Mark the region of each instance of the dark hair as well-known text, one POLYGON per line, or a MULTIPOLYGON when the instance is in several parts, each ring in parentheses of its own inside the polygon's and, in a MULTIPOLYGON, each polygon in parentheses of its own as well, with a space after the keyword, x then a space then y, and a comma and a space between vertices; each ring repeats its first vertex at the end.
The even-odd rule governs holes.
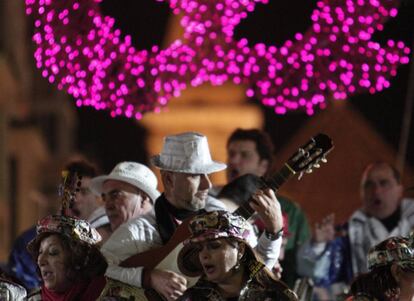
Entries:
POLYGON ((402 183, 401 182, 401 174, 396 167, 389 163, 390 162, 381 161, 377 161, 368 165, 364 170, 363 175, 365 176, 366 173, 370 170, 376 167, 383 166, 389 167, 391 169, 393 176, 398 184, 402 183))
POLYGON ((257 151, 261 160, 269 160, 269 171, 271 167, 273 162, 274 146, 270 137, 266 132, 256 129, 244 129, 238 128, 229 136, 227 143, 228 148, 229 144, 235 141, 245 140, 252 141, 255 143, 257 151))
MULTIPOLYGON (((277 278, 265 265, 260 269, 259 269, 254 277, 255 281, 261 286, 267 288, 271 288, 271 293, 275 298, 275 300, 297 300, 296 296, 289 288, 285 283, 277 279, 277 278)), ((256 251, 251 248, 244 242, 238 242, 245 244, 245 252, 240 261, 245 267, 244 275, 249 279, 250 278, 249 274, 253 272, 258 268, 257 263, 259 262, 263 263, 263 261, 257 253, 256 251)))
POLYGON ((248 174, 241 176, 226 184, 222 189, 216 198, 225 198, 233 200, 237 205, 241 205, 250 199, 250 198, 256 191, 262 187, 263 183, 259 177, 255 175, 251 174, 248 174))
POLYGON ((28 250, 36 263, 39 255, 39 250, 41 242, 46 238, 52 235, 58 235, 62 243, 64 249, 69 251, 69 258, 65 266, 68 268, 68 279, 75 281, 89 280, 96 276, 103 275, 107 267, 107 264, 105 259, 97 247, 77 240, 71 239, 61 234, 53 232, 44 232, 36 236, 35 240, 30 249, 28 250))
POLYGON ((90 177, 91 178, 96 177, 98 174, 98 169, 96 165, 89 161, 83 158, 79 159, 76 159, 72 160, 65 164, 64 169, 69 171, 70 173, 74 173, 76 172, 78 176, 90 177))
POLYGON ((273 280, 277 281, 275 276, 265 265, 257 271, 257 267, 263 264, 263 260, 260 255, 245 242, 233 237, 228 238, 222 237, 224 238, 217 238, 224 240, 234 248, 238 248, 239 245, 242 244, 244 245, 244 253, 242 257, 238 261, 240 265, 244 266, 244 273, 247 278, 250 278, 250 274, 254 269, 256 274, 255 277, 259 277, 256 279, 268 280, 269 278, 273 280))
POLYGON ((385 301, 390 300, 389 295, 395 295, 399 288, 398 284, 396 280, 393 276, 391 272, 391 265, 374 268, 371 272, 367 273, 361 274, 355 278, 351 285, 350 291, 353 296, 370 296, 370 297, 380 301, 385 301))

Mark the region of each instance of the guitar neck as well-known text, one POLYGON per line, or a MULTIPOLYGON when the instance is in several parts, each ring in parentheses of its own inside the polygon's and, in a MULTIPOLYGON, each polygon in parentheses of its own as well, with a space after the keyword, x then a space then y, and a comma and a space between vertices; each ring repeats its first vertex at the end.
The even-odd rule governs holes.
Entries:
MULTIPOLYGON (((264 178, 260 187, 261 189, 266 188, 270 188, 276 191, 290 178, 296 173, 286 162, 283 167, 274 175, 270 179, 264 180, 264 178)), ((256 211, 249 205, 251 199, 248 201, 241 205, 234 213, 239 215, 247 219, 251 217, 256 211)))

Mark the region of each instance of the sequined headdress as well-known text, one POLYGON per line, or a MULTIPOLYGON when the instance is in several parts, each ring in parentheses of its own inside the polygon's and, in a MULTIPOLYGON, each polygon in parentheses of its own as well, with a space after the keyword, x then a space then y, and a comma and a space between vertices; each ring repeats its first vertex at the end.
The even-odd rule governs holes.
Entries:
POLYGON ((402 267, 402 268, 414 271, 414 251, 413 247, 414 239, 413 232, 408 237, 398 236, 389 238, 383 241, 375 246, 371 248, 368 254, 368 265, 369 271, 379 267, 389 265, 395 263, 402 267))
POLYGON ((249 249, 249 236, 254 235, 251 225, 242 217, 225 211, 214 211, 195 216, 190 222, 189 227, 191 237, 184 242, 184 246, 180 252, 177 259, 178 266, 181 272, 186 275, 191 277, 201 275, 202 269, 196 250, 196 244, 209 240, 212 240, 220 238, 232 238, 246 243, 247 248, 249 249))
POLYGON ((56 233, 61 234, 69 238, 87 243, 88 244, 94 244, 98 243, 101 239, 100 235, 87 221, 83 220, 62 215, 50 215, 40 220, 37 225, 37 234, 46 233, 56 233))
POLYGON ((184 242, 183 244, 194 243, 211 239, 223 238, 227 238, 231 237, 246 240, 251 233, 251 227, 244 218, 226 211, 215 211, 195 216, 191 221, 189 227, 192 235, 190 239, 184 242))
MULTIPOLYGON (((63 180, 62 184, 59 188, 59 192, 62 201, 61 210, 61 215, 50 215, 45 217, 38 221, 36 231, 37 229, 37 235, 44 233, 56 233, 64 236, 70 239, 91 245, 93 245, 101 241, 101 236, 87 221, 71 217, 65 215, 73 200, 76 192, 77 187, 80 187, 80 182, 76 175, 70 175, 67 171, 63 171, 62 176, 63 180)), ((33 252, 36 245, 37 240, 36 238, 28 244, 28 249, 33 252)))

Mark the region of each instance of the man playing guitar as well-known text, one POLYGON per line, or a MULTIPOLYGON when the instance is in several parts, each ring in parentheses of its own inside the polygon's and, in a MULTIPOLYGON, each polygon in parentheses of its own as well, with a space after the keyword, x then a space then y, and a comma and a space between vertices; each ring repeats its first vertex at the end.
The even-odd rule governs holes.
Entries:
MULTIPOLYGON (((121 225, 119 229, 112 234, 114 239, 120 239, 119 250, 102 250, 108 260, 110 265, 118 265, 130 256, 146 251, 167 243, 173 235, 179 225, 185 220, 203 211, 225 210, 225 206, 219 201, 208 196, 208 190, 212 187, 208 174, 226 169, 226 164, 212 161, 206 137, 200 134, 191 132, 181 134, 165 137, 162 152, 152 158, 152 162, 161 172, 161 176, 165 191, 155 202, 154 210, 148 214, 121 225)), ((257 190, 250 205, 261 217, 265 225, 265 231, 258 241, 252 243, 268 267, 272 268, 278 258, 280 247, 283 221, 280 206, 272 189, 257 190)), ((134 286, 155 290, 159 294, 168 301, 177 299, 187 287, 187 280, 179 274, 169 269, 151 268, 129 264, 127 268, 118 266, 118 275, 111 274, 112 278, 134 286)), ((150 254, 154 256, 161 255, 161 252, 155 250, 150 254)))

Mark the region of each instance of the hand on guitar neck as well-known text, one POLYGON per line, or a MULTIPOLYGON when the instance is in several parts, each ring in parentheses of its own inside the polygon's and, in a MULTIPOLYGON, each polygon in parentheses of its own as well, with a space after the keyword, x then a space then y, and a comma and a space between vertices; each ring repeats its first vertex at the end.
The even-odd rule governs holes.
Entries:
POLYGON ((256 191, 252 197, 252 201, 250 202, 250 206, 257 212, 263 222, 265 226, 266 231, 270 233, 275 234, 282 230, 283 224, 283 219, 282 214, 281 207, 276 197, 275 193, 272 189, 268 188, 267 189, 261 190, 256 191))

